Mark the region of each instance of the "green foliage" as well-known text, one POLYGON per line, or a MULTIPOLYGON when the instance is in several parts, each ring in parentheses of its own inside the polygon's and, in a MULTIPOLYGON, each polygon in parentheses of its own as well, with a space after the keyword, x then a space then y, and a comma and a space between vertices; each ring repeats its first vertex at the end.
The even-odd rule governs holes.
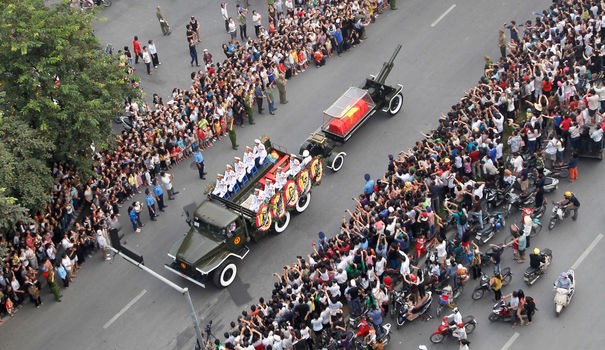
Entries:
MULTIPOLYGON (((0 232, 5 232, 14 229, 16 223, 20 220, 24 222, 28 222, 29 221, 27 209, 24 208, 18 204, 16 198, 12 197, 7 197, 5 194, 6 188, 0 188, 0 211, 3 215, 0 215, 0 232)), ((2 251, 2 247, 0 247, 0 256, 2 257, 6 255, 2 251)))
POLYGON ((119 68, 117 57, 104 54, 93 32, 91 23, 96 18, 91 14, 71 10, 67 4, 45 7, 42 0, 3 0, 0 9, 0 63, 0 131, 0 186, 6 188, 6 193, 19 199, 19 203, 30 209, 42 207, 47 200, 51 182, 49 162, 56 161, 73 163, 79 171, 90 171, 91 143, 95 144, 99 149, 107 147, 111 134, 111 119, 121 111, 121 104, 126 96, 137 97, 138 93, 125 78, 124 68, 119 68))
POLYGON ((133 96, 137 94, 124 77, 124 69, 117 66, 117 57, 103 54, 98 41, 94 35, 91 24, 95 16, 78 11, 72 11, 65 5, 46 8, 40 0, 5 0, 0 15, 0 61, 11 63, 0 66, 0 81, 6 93, 6 102, 21 114, 30 126, 39 131, 55 145, 54 160, 71 161, 86 167, 90 154, 89 145, 93 142, 102 148, 111 132, 110 121, 120 110, 120 105, 125 96, 133 96))

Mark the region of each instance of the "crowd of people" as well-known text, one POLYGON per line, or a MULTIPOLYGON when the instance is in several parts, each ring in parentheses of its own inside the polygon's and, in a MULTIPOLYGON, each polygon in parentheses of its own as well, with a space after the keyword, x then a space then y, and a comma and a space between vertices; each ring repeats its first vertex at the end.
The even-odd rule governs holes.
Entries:
MULTIPOLYGON (((254 105, 262 115, 264 100, 269 104, 269 112, 273 115, 273 88, 277 84, 280 103, 287 103, 285 87, 288 79, 303 72, 318 49, 327 56, 342 53, 360 42, 364 31, 360 23, 365 26, 376 10, 377 1, 331 1, 295 6, 288 0, 281 8, 279 0, 268 7, 269 27, 264 29, 255 18, 256 38, 247 37, 241 43, 233 40, 223 46, 225 57, 221 62, 204 49, 203 69, 191 74, 191 86, 187 89, 175 88, 167 102, 155 93, 151 104, 128 100, 124 102, 124 112, 132 128, 117 135, 114 150, 94 150, 94 177, 85 179, 67 165, 56 164, 52 171, 56 182, 47 208, 34 214, 29 223, 18 223, 10 236, 1 238, 2 272, 0 276, 0 315, 13 315, 29 298, 38 308, 41 304, 40 293, 44 279, 57 301, 61 300, 60 284, 67 288, 81 265, 97 250, 102 250, 107 259, 108 230, 119 227, 120 207, 126 206, 134 232, 142 232, 141 212, 146 205, 152 221, 164 207, 164 192, 173 197, 172 180, 167 171, 193 153, 202 179, 205 174, 201 152, 226 135, 234 123, 242 126, 245 117, 254 125, 254 105), (146 194, 145 203, 128 202, 143 190, 146 194)), ((152 39, 142 47, 135 35, 131 52, 128 46, 118 52, 120 66, 124 67, 127 76, 132 75, 140 58, 149 74, 160 64, 152 39)), ((158 19, 166 36, 171 32, 164 15, 158 7, 158 19)), ((238 15, 247 15, 243 6, 238 15)), ((199 42, 199 31, 192 39, 199 42)), ((136 80, 128 78, 135 86, 136 80)))
MULTIPOLYGON (((601 78, 603 50, 601 39, 605 31, 602 20, 605 10, 598 1, 556 1, 533 21, 527 21, 522 27, 513 22, 508 26, 510 41, 501 30, 499 41, 502 57, 495 62, 486 56, 485 74, 474 88, 439 119, 439 125, 409 149, 389 158, 385 175, 376 180, 366 173, 363 192, 356 200, 356 208, 343 218, 340 232, 330 237, 321 232, 311 254, 305 258, 298 256, 295 263, 275 274, 276 280, 270 298, 261 298, 242 313, 222 338, 214 340, 213 347, 232 349, 308 349, 325 346, 323 334, 337 340, 337 348, 349 349, 351 345, 346 335, 346 312, 358 317, 365 309, 379 336, 382 319, 389 307, 390 290, 399 279, 409 288, 414 306, 426 299, 427 278, 416 265, 418 256, 407 252, 419 242, 427 242, 427 250, 436 249, 437 261, 431 273, 442 274, 454 284, 470 269, 476 278, 481 265, 479 252, 472 240, 473 232, 468 229, 469 213, 482 211, 485 186, 506 187, 509 183, 523 192, 535 191, 536 206, 543 197, 542 173, 538 170, 532 187, 529 183, 533 170, 543 168, 535 159, 542 159, 549 166, 566 162, 577 171, 578 137, 583 136, 592 142, 591 147, 602 147, 603 121, 601 113, 605 112, 605 90, 601 78), (457 229, 454 241, 447 240, 447 217, 452 219, 457 229)), ((520 290, 504 296, 519 313, 519 323, 525 323, 524 313, 529 324, 535 309, 535 301, 520 290)), ((501 298, 500 261, 503 247, 495 247, 496 254, 491 256, 495 275, 489 280, 496 297, 501 298)), ((514 242, 517 259, 521 261, 528 243, 524 229, 514 242)), ((470 341, 461 336, 460 349, 468 349, 470 341)))

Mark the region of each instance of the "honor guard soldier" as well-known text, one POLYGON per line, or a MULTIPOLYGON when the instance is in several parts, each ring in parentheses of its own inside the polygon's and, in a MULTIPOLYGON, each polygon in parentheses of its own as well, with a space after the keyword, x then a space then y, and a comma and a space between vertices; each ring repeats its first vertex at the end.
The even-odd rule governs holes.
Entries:
POLYGON ((240 157, 234 157, 234 169, 236 176, 237 181, 241 184, 242 182, 243 184, 243 180, 246 175, 246 167, 243 162, 242 162, 240 157))
POLYGON ((265 159, 267 156, 267 152, 265 147, 261 142, 259 139, 255 139, 255 146, 253 151, 255 159, 255 164, 256 162, 257 167, 259 167, 263 164, 265 159))
POLYGON ((243 161, 246 168, 246 173, 251 174, 253 167, 254 169, 255 163, 255 158, 252 147, 246 146, 243 161))
POLYGON ((220 197, 224 197, 225 195, 228 191, 227 184, 224 178, 224 174, 217 174, 217 179, 215 187, 213 191, 211 193, 220 197))
POLYGON ((228 164, 227 163, 224 178, 228 187, 228 191, 232 193, 233 189, 237 183, 237 180, 235 172, 232 166, 228 164))

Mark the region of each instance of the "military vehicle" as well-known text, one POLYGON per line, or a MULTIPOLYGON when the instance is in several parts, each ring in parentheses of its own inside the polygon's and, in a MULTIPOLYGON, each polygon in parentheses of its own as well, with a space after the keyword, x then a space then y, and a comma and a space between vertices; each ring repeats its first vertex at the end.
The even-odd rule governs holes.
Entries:
POLYGON ((599 142, 594 142, 590 136, 590 132, 594 130, 587 125, 585 125, 582 130, 579 142, 579 146, 577 152, 578 156, 582 158, 594 158, 599 160, 603 160, 603 139, 599 142))
POLYGON ((262 140, 268 153, 263 165, 257 166, 233 192, 221 197, 209 191, 207 199, 199 205, 192 204, 184 208, 190 228, 186 234, 177 240, 168 253, 173 262, 165 266, 168 270, 198 285, 205 287, 205 281, 211 277, 214 284, 220 288, 228 287, 235 279, 237 272, 237 262, 244 259, 250 251, 249 243, 260 239, 272 233, 280 233, 286 230, 290 221, 290 212, 303 213, 310 204, 312 186, 320 183, 323 172, 323 161, 316 157, 302 158, 289 154, 271 143, 267 137, 262 140), (275 190, 275 194, 254 210, 251 200, 255 189, 262 189, 269 179, 275 182, 275 174, 277 169, 287 172, 293 165, 299 172, 289 173, 285 184, 280 188, 275 190))
POLYGON ((365 122, 380 109, 392 116, 398 113, 403 105, 403 86, 398 83, 396 88, 385 84, 386 79, 392 69, 394 61, 402 46, 398 45, 388 62, 384 63, 382 68, 377 76, 370 75, 361 88, 351 87, 323 113, 324 119, 321 127, 310 135, 308 139, 301 145, 299 153, 304 154, 306 150, 313 157, 319 156, 325 159, 326 166, 335 172, 339 171, 342 167, 346 153, 340 149, 365 122))

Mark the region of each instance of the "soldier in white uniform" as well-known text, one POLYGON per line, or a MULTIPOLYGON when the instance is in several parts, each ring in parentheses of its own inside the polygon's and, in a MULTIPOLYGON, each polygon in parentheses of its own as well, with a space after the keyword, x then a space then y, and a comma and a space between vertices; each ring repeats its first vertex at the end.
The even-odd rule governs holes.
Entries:
POLYGON ((246 173, 250 174, 255 165, 255 159, 253 151, 251 147, 247 146, 246 147, 243 158, 243 162, 246 168, 246 173))
POLYGON ((294 177, 295 176, 300 172, 301 168, 300 161, 295 157, 291 156, 290 159, 290 166, 288 172, 289 175, 294 177))
POLYGON ((276 169, 275 176, 276 181, 275 182, 275 188, 280 189, 284 186, 287 180, 288 175, 284 172, 283 171, 281 166, 276 169))
POLYGON ((234 187, 237 183, 237 179, 236 174, 231 165, 227 164, 224 178, 227 184, 229 193, 230 192, 232 192, 234 187))
POLYGON ((259 208, 264 202, 264 200, 260 197, 262 197, 261 190, 257 188, 255 188, 253 195, 252 193, 252 198, 249 209, 254 212, 257 212, 259 208))
POLYGON ((217 174, 217 178, 215 187, 213 191, 211 193, 220 197, 224 197, 225 195, 228 191, 227 183, 224 179, 224 175, 222 174, 217 174))
POLYGON ((254 149, 253 151, 256 165, 259 167, 264 163, 265 159, 267 156, 267 152, 265 147, 261 142, 259 139, 255 139, 255 144, 254 149))
POLYGON ((263 199, 267 200, 271 198, 275 195, 275 186, 270 179, 266 179, 265 187, 263 193, 264 194, 263 199))
POLYGON ((302 154, 303 158, 302 165, 304 167, 311 162, 312 158, 310 155, 308 150, 304 150, 302 154))
POLYGON ((239 157, 234 157, 234 168, 237 180, 240 183, 242 183, 244 178, 246 175, 246 167, 239 157))

